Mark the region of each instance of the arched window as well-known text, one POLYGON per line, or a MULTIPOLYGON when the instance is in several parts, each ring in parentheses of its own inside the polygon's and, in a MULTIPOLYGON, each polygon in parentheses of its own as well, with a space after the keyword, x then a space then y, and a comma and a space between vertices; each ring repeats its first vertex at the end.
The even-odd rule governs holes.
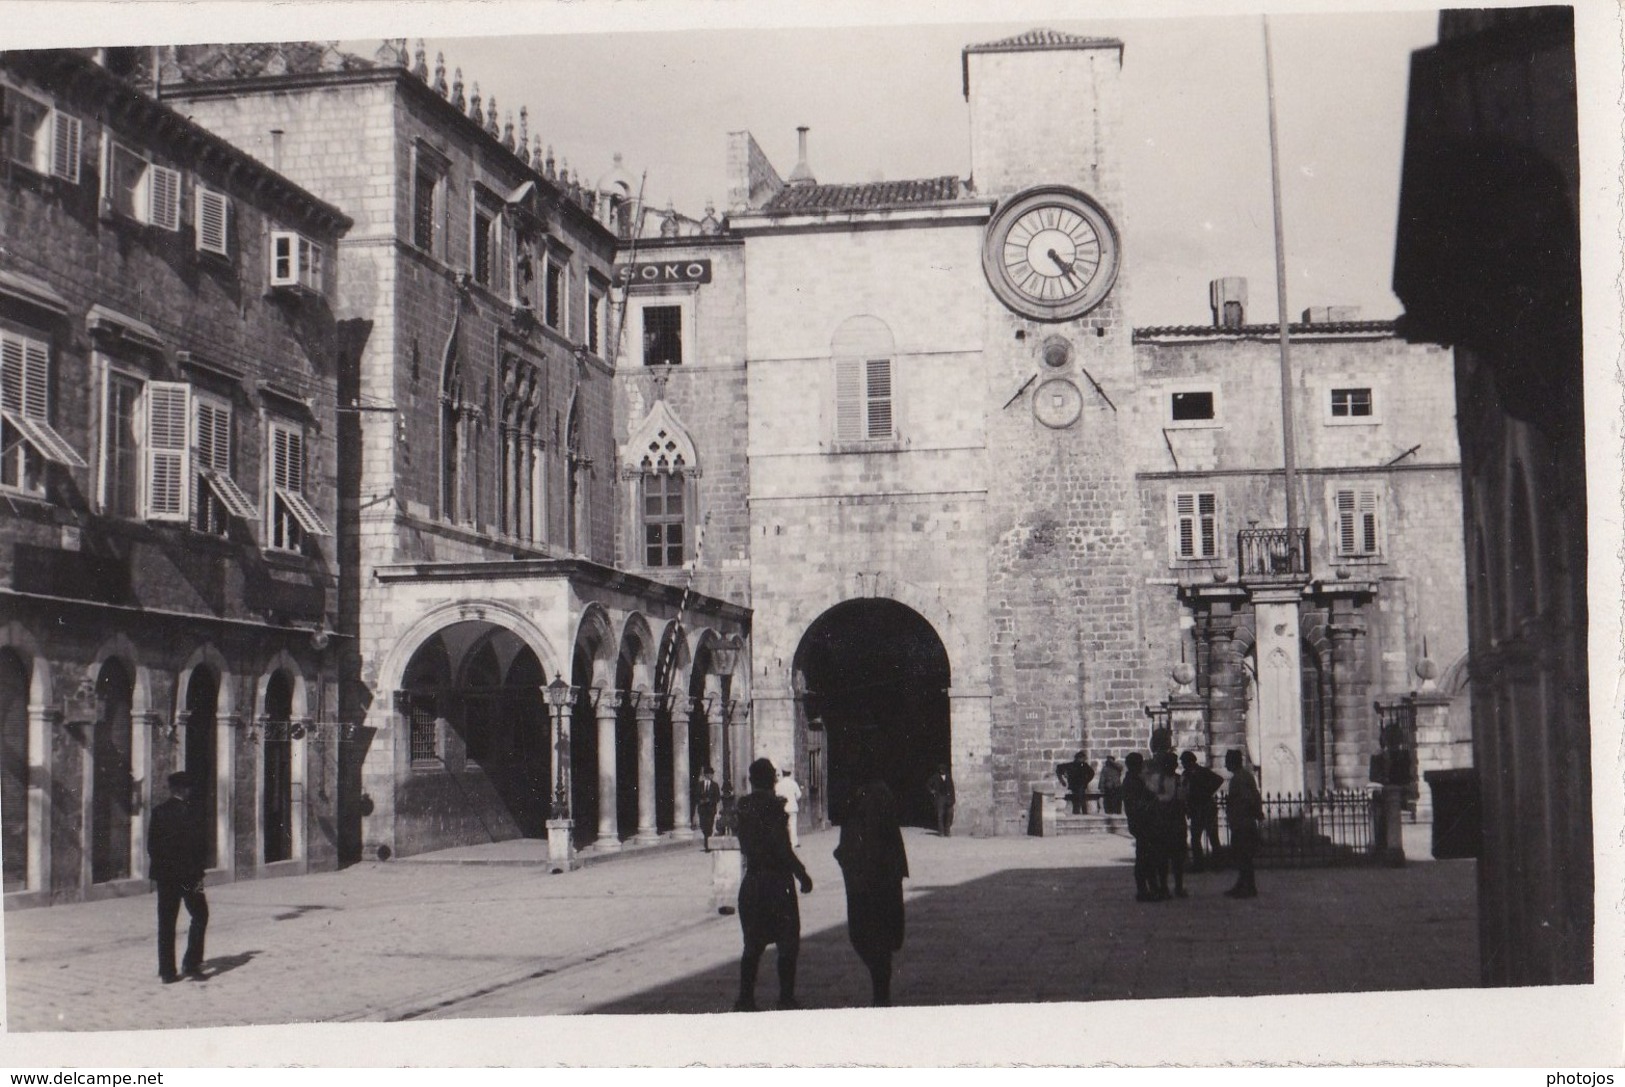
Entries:
POLYGON ((542 468, 542 454, 547 445, 542 428, 543 381, 539 369, 527 361, 509 356, 503 359, 499 419, 498 468, 500 497, 497 513, 500 533, 525 541, 545 540, 545 473, 542 468))
POLYGON ((694 479, 699 475, 695 446, 685 427, 664 399, 658 399, 622 449, 623 476, 637 481, 635 537, 639 542, 635 560, 654 568, 678 568, 694 557, 695 538, 694 479))

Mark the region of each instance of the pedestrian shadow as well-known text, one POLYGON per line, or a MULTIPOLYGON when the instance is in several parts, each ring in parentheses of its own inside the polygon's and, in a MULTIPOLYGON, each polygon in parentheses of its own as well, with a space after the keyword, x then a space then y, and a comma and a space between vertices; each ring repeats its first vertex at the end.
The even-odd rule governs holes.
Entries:
MULTIPOLYGON (((907 902, 905 946, 895 959, 894 1003, 925 1006, 1467 988, 1479 986, 1474 869, 1468 864, 1376 870, 1298 870, 1261 877, 1261 898, 1242 901, 1223 896, 1234 876, 1211 872, 1187 877, 1188 898, 1154 903, 1135 903, 1132 876, 1123 866, 1008 870, 963 883, 914 890, 907 902)), ((716 962, 704 970, 582 1009, 594 1013, 697 1013, 729 1010, 737 990, 739 929, 718 927, 716 962)), ((805 1008, 863 1007, 869 1003, 869 980, 850 945, 844 923, 802 935, 796 995, 805 1008)), ((765 955, 757 986, 758 1003, 771 1009, 777 991, 776 960, 765 955)))
POLYGON ((261 950, 252 950, 231 955, 211 958, 205 961, 205 976, 203 980, 209 980, 221 974, 229 972, 245 965, 257 955, 262 954, 261 950))

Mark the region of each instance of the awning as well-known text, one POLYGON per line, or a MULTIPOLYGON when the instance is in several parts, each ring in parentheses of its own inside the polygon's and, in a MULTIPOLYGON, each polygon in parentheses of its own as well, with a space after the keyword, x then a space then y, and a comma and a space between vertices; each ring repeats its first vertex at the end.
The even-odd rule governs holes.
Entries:
POLYGON ((331 532, 308 501, 301 493, 283 488, 278 488, 275 493, 304 530, 312 535, 331 536, 331 532))
POLYGON ((66 316, 70 310, 67 301, 42 280, 17 272, 0 270, 0 294, 49 311, 61 316, 66 316))
POLYGON ((258 520, 259 513, 254 504, 229 475, 212 469, 205 469, 200 473, 231 515, 246 521, 253 522, 258 520))
POLYGON ((22 436, 26 440, 47 459, 72 468, 87 468, 87 463, 47 422, 7 409, 0 409, 0 414, 8 425, 16 428, 22 436))
POLYGON ((87 313, 86 324, 92 332, 103 331, 122 337, 154 351, 162 351, 165 341, 153 327, 139 320, 96 303, 87 313))

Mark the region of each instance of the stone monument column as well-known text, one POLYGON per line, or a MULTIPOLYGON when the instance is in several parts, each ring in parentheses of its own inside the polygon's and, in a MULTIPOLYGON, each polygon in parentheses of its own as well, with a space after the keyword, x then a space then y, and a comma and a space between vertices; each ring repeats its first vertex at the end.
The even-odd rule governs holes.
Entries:
POLYGON ((1302 591, 1296 583, 1282 586, 1257 585, 1252 593, 1255 616, 1255 646, 1259 700, 1259 730, 1260 787, 1267 793, 1301 794, 1304 790, 1299 605, 1302 591))

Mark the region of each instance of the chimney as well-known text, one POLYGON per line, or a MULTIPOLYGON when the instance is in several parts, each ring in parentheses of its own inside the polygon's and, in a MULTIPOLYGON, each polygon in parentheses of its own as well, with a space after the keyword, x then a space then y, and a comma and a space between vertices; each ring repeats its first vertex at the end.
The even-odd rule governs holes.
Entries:
POLYGON ((1311 307, 1305 309, 1302 314, 1302 322, 1306 324, 1329 324, 1359 321, 1359 306, 1335 305, 1333 306, 1311 307))
POLYGON ((817 183, 810 169, 808 161, 808 126, 798 126, 798 162, 788 179, 789 185, 812 185, 817 183))
POLYGON ((1247 301, 1247 280, 1243 277, 1224 277, 1210 282, 1210 301, 1215 327, 1226 328, 1241 328, 1245 323, 1245 313, 1247 301))

